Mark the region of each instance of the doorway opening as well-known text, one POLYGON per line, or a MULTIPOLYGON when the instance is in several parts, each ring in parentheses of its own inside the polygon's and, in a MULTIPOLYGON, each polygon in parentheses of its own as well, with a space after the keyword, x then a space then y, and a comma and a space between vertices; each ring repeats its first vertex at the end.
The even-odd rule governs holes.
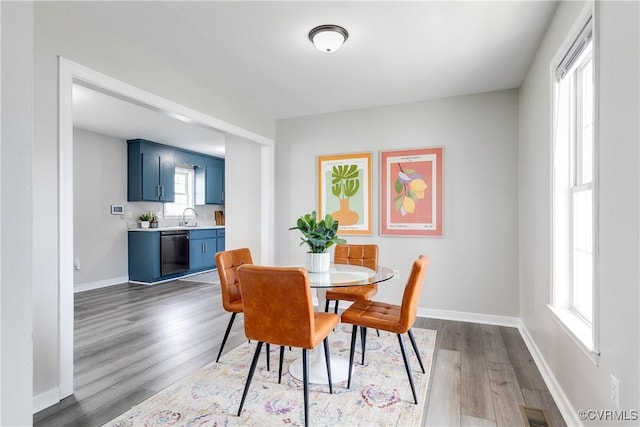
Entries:
MULTIPOLYGON (((59 143, 58 164, 59 182, 58 243, 59 257, 58 274, 59 296, 58 309, 59 391, 58 401, 73 394, 74 285, 73 210, 73 125, 72 92, 74 83, 79 83, 175 117, 179 117, 199 125, 258 144, 261 152, 261 223, 272 223, 274 217, 273 210, 274 188, 273 181, 274 141, 270 139, 138 88, 89 68, 63 58, 59 58, 59 143)), ((271 227, 261 227, 260 245, 262 262, 271 262, 273 255, 273 231, 271 227)))

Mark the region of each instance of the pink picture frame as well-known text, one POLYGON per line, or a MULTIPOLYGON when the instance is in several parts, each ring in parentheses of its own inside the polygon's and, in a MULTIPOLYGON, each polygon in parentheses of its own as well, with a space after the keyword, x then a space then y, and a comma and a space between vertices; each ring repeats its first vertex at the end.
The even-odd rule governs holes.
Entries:
POLYGON ((399 236, 419 236, 442 237, 443 233, 442 179, 443 175, 443 147, 409 149, 380 151, 380 235, 399 236))

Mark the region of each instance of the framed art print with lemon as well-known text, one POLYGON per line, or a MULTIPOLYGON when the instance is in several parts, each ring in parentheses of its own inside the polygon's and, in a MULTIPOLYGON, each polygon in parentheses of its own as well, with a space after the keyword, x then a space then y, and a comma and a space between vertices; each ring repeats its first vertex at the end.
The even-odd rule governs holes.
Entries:
POLYGON ((443 236, 442 215, 442 205, 443 147, 424 148, 384 151, 380 152, 381 185, 380 212, 380 235, 409 236, 434 236, 439 237, 443 236))

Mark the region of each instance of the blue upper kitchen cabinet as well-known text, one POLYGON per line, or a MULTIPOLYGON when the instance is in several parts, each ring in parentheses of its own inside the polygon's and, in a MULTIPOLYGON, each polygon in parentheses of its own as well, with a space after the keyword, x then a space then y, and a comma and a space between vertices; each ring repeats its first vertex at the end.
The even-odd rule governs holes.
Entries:
POLYGON ((209 156, 205 156, 206 162, 204 166, 196 168, 196 205, 211 204, 221 205, 225 203, 224 198, 224 187, 225 165, 224 159, 209 156))
POLYGON ((128 140, 128 201, 144 201, 175 202, 175 164, 174 157, 176 152, 172 148, 141 139, 128 140))

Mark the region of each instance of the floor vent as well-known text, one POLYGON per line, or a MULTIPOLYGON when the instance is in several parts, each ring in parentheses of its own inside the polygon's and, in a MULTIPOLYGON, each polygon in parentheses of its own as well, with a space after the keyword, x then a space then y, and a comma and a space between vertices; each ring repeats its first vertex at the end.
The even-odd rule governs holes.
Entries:
POLYGON ((527 427, 552 427, 552 425, 549 421, 546 412, 542 409, 520 406, 521 411, 524 421, 524 425, 527 427))

